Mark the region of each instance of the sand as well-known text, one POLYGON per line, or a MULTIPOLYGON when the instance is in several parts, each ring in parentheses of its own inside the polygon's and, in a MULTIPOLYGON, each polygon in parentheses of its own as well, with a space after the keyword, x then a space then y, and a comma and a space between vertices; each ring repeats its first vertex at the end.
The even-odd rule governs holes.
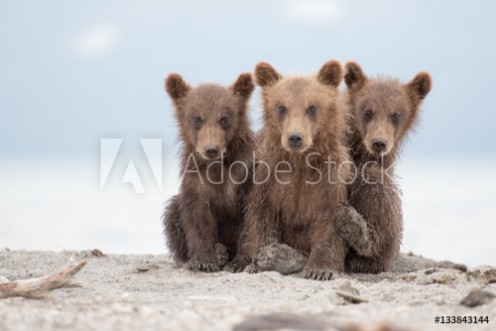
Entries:
POLYGON ((113 255, 95 256, 89 251, 40 252, 32 251, 10 251, 0 248, 0 276, 12 280, 39 277, 59 270, 82 259, 87 259, 89 264, 74 278, 82 284, 81 288, 55 290, 52 300, 36 300, 20 298, 0 299, 0 331, 47 330, 260 330, 269 328, 261 325, 289 323, 300 326, 297 330, 388 330, 496 330, 496 299, 472 308, 459 304, 473 288, 496 293, 496 269, 487 265, 468 269, 449 263, 440 263, 417 256, 402 254, 392 272, 375 275, 347 275, 331 281, 323 282, 302 279, 296 275, 284 276, 276 272, 267 272, 256 274, 219 272, 210 274, 189 272, 175 265, 168 255, 113 255), (489 316, 488 324, 443 324, 434 324, 434 317, 441 316, 489 316), (355 295, 367 302, 353 303, 336 293, 347 283, 359 292, 355 295))

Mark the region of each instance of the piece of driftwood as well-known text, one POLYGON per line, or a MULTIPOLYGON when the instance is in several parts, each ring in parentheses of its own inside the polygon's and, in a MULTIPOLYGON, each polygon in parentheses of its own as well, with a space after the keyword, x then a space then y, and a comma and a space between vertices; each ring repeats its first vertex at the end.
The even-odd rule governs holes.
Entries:
POLYGON ((60 288, 67 288, 80 287, 81 285, 72 281, 72 277, 82 269, 86 265, 87 261, 83 260, 59 272, 49 275, 43 277, 23 280, 11 281, 0 284, 0 299, 11 297, 23 297, 37 299, 45 299, 50 298, 49 293, 51 291, 60 288))

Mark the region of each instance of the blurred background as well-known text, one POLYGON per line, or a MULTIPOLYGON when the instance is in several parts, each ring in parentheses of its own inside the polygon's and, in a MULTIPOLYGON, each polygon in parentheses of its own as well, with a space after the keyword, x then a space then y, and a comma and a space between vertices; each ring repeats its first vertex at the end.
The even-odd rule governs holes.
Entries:
MULTIPOLYGON (((170 101, 163 89, 163 78, 170 72, 179 72, 192 85, 211 81, 230 85, 241 72, 252 71, 257 61, 268 61, 283 73, 314 73, 328 59, 356 60, 369 75, 388 74, 406 81, 422 70, 430 71, 435 84, 422 108, 422 121, 406 146, 397 170, 403 190, 405 231, 402 249, 436 259, 447 259, 472 265, 496 264, 496 168, 496 112, 493 93, 496 70, 496 1, 365 0, 185 1, 95 1, 73 2, 48 0, 41 2, 21 0, 1 3, 0 17, 0 248, 41 250, 100 249, 105 253, 165 253, 160 217, 166 200, 177 191, 179 182, 177 130, 170 101)), ((254 128, 259 128, 260 100, 257 91, 250 108, 254 128)))

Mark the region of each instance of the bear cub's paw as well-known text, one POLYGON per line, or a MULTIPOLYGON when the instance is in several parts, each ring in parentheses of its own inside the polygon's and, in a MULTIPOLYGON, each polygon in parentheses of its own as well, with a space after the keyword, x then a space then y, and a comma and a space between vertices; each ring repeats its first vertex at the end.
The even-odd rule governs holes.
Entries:
POLYGON ((332 280, 337 278, 341 275, 340 274, 334 270, 329 268, 317 268, 307 267, 302 271, 302 276, 307 279, 319 280, 320 281, 332 280))
POLYGON ((214 262, 211 263, 207 262, 203 262, 192 260, 191 260, 186 263, 185 267, 190 270, 193 271, 214 272, 220 271, 220 268, 218 263, 214 262))
POLYGON ((242 259, 239 259, 235 258, 224 266, 223 270, 226 271, 234 273, 238 273, 243 272, 249 263, 249 261, 246 261, 242 259))
POLYGON ((337 209, 335 217, 335 222, 336 228, 340 236, 349 246, 357 251, 360 255, 369 256, 371 253, 371 241, 369 235, 369 230, 366 222, 360 214, 352 207, 348 205, 342 204, 337 209))
POLYGON ((244 272, 250 273, 251 274, 258 273, 259 271, 259 269, 256 263, 252 263, 248 265, 244 270, 244 272))

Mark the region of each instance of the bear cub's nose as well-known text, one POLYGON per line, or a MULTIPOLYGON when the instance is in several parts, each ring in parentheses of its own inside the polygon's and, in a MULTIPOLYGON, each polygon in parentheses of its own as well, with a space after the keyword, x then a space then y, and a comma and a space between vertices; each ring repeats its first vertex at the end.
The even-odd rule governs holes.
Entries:
POLYGON ((302 146, 303 140, 303 136, 301 133, 297 132, 292 132, 294 133, 290 133, 288 138, 289 142, 289 145, 293 148, 298 148, 302 146))
POLYGON ((373 139, 372 142, 373 147, 376 152, 381 152, 385 150, 387 145, 387 141, 386 140, 381 138, 376 138, 378 139, 373 139))
POLYGON ((211 158, 213 158, 217 156, 219 151, 218 146, 213 144, 207 144, 204 149, 207 156, 211 158))

